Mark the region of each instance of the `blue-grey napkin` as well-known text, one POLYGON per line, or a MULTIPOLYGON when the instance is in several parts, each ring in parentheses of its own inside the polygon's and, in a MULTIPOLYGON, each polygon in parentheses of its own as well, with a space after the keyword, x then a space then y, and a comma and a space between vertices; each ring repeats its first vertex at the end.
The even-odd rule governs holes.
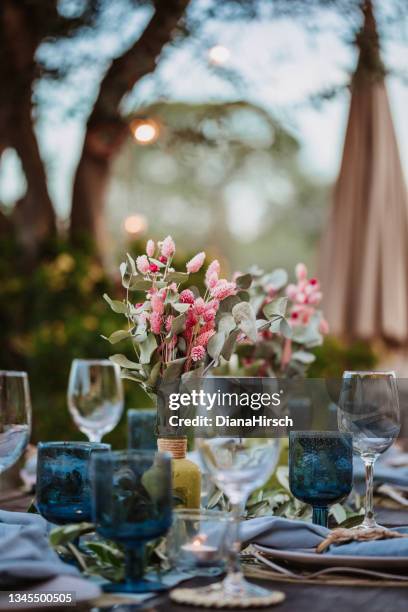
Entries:
POLYGON ((34 514, 6 511, 0 511, 0 585, 14 584, 22 580, 45 580, 63 574, 80 575, 77 569, 73 566, 63 563, 55 552, 48 544, 48 531, 47 522, 40 516, 34 514))
MULTIPOLYGON (((247 545, 251 543, 282 550, 301 551, 313 549, 330 533, 329 529, 299 520, 291 520, 279 517, 259 517, 244 521, 241 527, 242 541, 247 545)), ((408 538, 402 538, 365 542, 352 542, 348 544, 332 545, 326 554, 341 555, 380 556, 408 556, 408 538)), ((408 533, 408 527, 396 529, 400 532, 408 533)))

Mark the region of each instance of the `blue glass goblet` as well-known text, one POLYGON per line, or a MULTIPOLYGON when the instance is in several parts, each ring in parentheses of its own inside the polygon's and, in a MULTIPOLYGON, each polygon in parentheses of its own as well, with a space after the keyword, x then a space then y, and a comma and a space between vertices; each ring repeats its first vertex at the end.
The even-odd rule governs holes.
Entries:
POLYGON ((313 505, 313 523, 328 527, 328 506, 345 499, 351 491, 353 471, 352 454, 352 435, 335 431, 321 432, 313 432, 295 431, 289 433, 289 483, 292 494, 301 501, 313 505))
POLYGON ((157 450, 157 437, 156 433, 157 425, 157 411, 156 407, 151 409, 131 409, 127 411, 128 433, 128 446, 130 449, 143 450, 157 450))
POLYGON ((56 524, 77 523, 91 520, 91 487, 89 475, 90 457, 95 453, 110 450, 110 444, 83 442, 39 442, 38 447, 36 493, 36 504, 39 512, 47 520, 56 524))
POLYGON ((160 453, 148 450, 129 450, 124 451, 100 453, 92 458, 93 517, 97 532, 105 538, 119 542, 125 547, 125 569, 126 575, 124 583, 109 583, 103 587, 106 592, 121 592, 140 593, 164 590, 168 587, 159 582, 144 579, 144 549, 146 542, 164 535, 172 524, 172 491, 171 456, 166 453, 160 453))

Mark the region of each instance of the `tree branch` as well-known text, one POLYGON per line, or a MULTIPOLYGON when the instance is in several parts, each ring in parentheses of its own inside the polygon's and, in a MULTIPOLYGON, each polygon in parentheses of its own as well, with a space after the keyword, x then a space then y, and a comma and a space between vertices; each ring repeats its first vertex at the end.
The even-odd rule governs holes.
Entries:
POLYGON ((154 71, 157 58, 163 48, 171 39, 177 25, 186 10, 189 0, 158 0, 155 4, 155 12, 141 36, 128 51, 113 61, 101 83, 98 96, 88 122, 89 126, 102 120, 106 121, 118 119, 119 114, 119 105, 124 95, 131 90, 142 77, 154 71))

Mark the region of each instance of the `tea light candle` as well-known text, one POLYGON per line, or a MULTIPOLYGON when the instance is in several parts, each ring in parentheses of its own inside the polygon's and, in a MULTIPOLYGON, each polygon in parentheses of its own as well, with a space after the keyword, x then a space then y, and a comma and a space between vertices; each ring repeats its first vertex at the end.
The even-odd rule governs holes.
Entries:
POLYGON ((200 562, 207 562, 212 560, 215 556, 217 552, 217 548, 213 546, 207 545, 203 542, 207 539, 205 535, 199 535, 193 539, 192 542, 185 544, 180 548, 184 551, 190 553, 200 562))

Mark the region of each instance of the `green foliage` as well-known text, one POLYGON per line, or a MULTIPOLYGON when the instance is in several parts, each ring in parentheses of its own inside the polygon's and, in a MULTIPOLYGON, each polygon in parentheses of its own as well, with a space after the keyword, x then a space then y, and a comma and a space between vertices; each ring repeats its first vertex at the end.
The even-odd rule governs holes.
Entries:
MULTIPOLYGON (((105 292, 115 296, 116 286, 90 252, 75 251, 62 244, 57 247, 52 257, 31 270, 19 259, 19 250, 15 245, 2 242, 0 246, 0 334, 2 350, 0 367, 4 369, 22 369, 28 371, 33 405, 33 443, 40 440, 79 439, 84 437, 76 428, 68 412, 66 401, 66 392, 71 361, 77 357, 107 358, 110 346, 100 335, 110 336, 117 326, 117 316, 107 305, 102 296, 105 292)), ((134 385, 126 385, 127 406, 150 406, 150 400, 134 385)), ((125 416, 120 424, 106 440, 123 447, 125 443, 125 416)))
POLYGON ((364 341, 359 341, 348 344, 330 336, 325 338, 324 344, 312 350, 317 360, 312 363, 308 372, 308 376, 314 378, 320 378, 341 377, 345 370, 370 370, 374 369, 378 361, 378 357, 370 345, 364 341))

